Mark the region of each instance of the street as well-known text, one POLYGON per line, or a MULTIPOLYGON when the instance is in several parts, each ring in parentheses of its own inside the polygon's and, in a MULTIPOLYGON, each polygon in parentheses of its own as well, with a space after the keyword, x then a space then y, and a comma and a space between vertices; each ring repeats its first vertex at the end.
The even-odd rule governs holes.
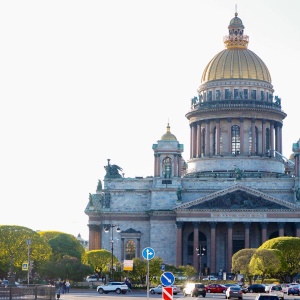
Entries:
MULTIPOLYGON (((118 300, 123 298, 130 299, 134 298, 137 300, 143 299, 144 300, 148 298, 146 291, 134 291, 130 293, 122 294, 118 295, 115 293, 103 294, 99 294, 94 290, 90 291, 72 293, 72 291, 68 294, 61 295, 60 300, 76 300, 74 299, 83 300, 93 300, 97 299, 98 300, 101 298, 101 300, 118 300)), ((206 294, 206 297, 204 298, 200 296, 198 299, 201 300, 202 298, 206 300, 212 299, 214 300, 225 299, 224 294, 206 294)), ((243 295, 243 300, 254 300, 257 294, 255 293, 248 293, 243 295)), ((193 299, 197 300, 197 298, 193 298, 188 296, 184 297, 182 293, 176 295, 174 295, 172 299, 189 299, 189 300, 193 299)), ((162 299, 162 294, 149 294, 149 299, 162 299)), ((285 299, 290 300, 300 300, 300 297, 290 295, 290 296, 285 295, 285 299)))

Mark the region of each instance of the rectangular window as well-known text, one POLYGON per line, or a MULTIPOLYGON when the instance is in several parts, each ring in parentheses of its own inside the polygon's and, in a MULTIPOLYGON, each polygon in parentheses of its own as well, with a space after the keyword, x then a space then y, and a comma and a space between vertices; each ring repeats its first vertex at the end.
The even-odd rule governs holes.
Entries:
POLYGON ((264 91, 261 91, 261 101, 264 101, 265 100, 265 96, 264 91))
POLYGON ((251 100, 256 100, 256 90, 251 90, 251 100))
POLYGON ((220 90, 216 90, 216 100, 220 100, 221 98, 221 94, 220 90))
POLYGON ((238 89, 234 89, 234 99, 239 99, 239 90, 238 89))
POLYGON ((229 89, 225 89, 225 100, 230 100, 231 98, 231 91, 229 89))
POLYGON ((212 101, 212 91, 209 91, 208 94, 208 101, 212 101))
POLYGON ((244 89, 244 99, 248 100, 249 99, 248 96, 248 89, 244 89))

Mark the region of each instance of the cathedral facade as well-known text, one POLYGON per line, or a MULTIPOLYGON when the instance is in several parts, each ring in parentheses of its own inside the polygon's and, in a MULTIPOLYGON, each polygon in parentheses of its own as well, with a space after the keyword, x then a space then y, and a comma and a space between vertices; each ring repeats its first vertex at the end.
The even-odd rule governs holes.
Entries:
POLYGON ((172 132, 168 123, 166 131, 152 148, 154 155, 154 175, 146 178, 126 178, 120 174, 122 169, 108 160, 103 187, 100 179, 96 192, 90 195, 88 204, 85 211, 89 218, 89 250, 102 249, 112 250, 120 262, 137 257, 142 258, 142 250, 147 247, 153 248, 156 256, 161 257, 166 264, 181 265, 192 265, 203 275, 231 272, 232 255, 240 249, 258 247, 267 240, 279 236, 300 236, 300 195, 299 164, 300 140, 291 145, 292 153, 288 159, 282 155, 282 131, 283 121, 286 115, 282 109, 281 99, 275 95, 269 71, 264 61, 248 48, 249 37, 244 34, 244 25, 236 13, 228 27, 228 36, 224 37, 225 49, 214 56, 204 69, 197 97, 191 98, 190 109, 186 115, 190 128, 190 152, 188 162, 182 159, 183 147, 172 132), (110 229, 111 234, 105 233, 104 229, 110 229), (114 230, 118 226, 120 233, 114 230))

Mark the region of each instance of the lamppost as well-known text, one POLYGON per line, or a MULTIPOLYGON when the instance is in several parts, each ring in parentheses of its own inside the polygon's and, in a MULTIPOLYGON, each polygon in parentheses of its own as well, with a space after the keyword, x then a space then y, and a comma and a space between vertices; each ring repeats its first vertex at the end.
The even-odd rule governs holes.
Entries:
POLYGON ((206 251, 205 247, 201 245, 198 245, 200 246, 196 248, 196 251, 198 251, 197 256, 198 254, 199 260, 199 280, 201 280, 202 272, 201 273, 202 263, 202 256, 205 255, 205 251, 206 251))
POLYGON ((116 232, 119 233, 121 231, 119 227, 119 225, 110 224, 106 224, 106 228, 105 226, 104 230, 107 234, 110 230, 111 232, 111 242, 111 270, 110 268, 111 276, 112 281, 114 276, 113 270, 113 266, 114 260, 113 255, 114 257, 113 250, 114 252, 114 247, 113 232, 115 231, 112 229, 116 227, 116 232))
POLYGON ((30 265, 31 267, 30 260, 30 251, 31 239, 27 239, 26 242, 26 243, 28 247, 28 270, 27 279, 27 283, 29 286, 30 276, 30 265))

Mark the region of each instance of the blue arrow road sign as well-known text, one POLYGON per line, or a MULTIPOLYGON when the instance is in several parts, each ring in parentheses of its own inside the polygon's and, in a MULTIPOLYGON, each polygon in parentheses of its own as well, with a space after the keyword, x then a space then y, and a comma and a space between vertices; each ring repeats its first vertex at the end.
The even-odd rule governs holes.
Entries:
POLYGON ((150 260, 154 258, 155 257, 155 253, 153 249, 149 247, 145 248, 142 252, 143 258, 147 260, 150 260))
POLYGON ((161 283, 165 286, 169 286, 173 284, 175 280, 175 278, 173 274, 174 273, 168 272, 164 272, 161 276, 161 283))

